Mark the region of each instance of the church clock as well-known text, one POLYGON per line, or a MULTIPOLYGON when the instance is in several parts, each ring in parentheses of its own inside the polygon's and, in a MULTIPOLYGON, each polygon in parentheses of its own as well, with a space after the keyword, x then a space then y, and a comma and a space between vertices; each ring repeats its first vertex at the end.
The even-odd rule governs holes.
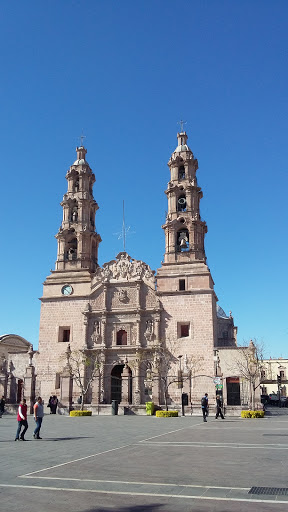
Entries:
POLYGON ((68 285, 64 285, 61 290, 61 293, 66 296, 71 295, 73 291, 73 290, 72 286, 68 285))

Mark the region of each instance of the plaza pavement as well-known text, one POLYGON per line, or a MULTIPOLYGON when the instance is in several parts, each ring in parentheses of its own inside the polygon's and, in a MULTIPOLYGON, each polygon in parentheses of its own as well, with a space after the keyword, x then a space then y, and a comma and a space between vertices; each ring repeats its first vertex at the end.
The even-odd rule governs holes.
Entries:
POLYGON ((17 424, 16 416, 4 415, 0 421, 0 512, 111 512, 191 512, 249 512, 288 511, 288 495, 248 494, 252 486, 287 489, 288 435, 288 415, 280 414, 262 419, 245 420, 238 418, 215 419, 210 416, 207 423, 203 423, 200 417, 159 418, 142 416, 97 416, 78 418, 56 415, 45 415, 41 432, 42 440, 33 440, 34 421, 30 415, 26 442, 14 441, 17 424))

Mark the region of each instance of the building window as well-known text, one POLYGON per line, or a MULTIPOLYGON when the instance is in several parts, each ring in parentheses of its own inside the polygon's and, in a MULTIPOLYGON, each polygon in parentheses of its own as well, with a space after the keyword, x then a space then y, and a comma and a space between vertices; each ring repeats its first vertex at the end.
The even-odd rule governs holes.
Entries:
POLYGON ((119 345, 127 345, 127 333, 126 331, 121 329, 117 333, 117 339, 116 344, 119 345))
POLYGON ((223 339, 228 339, 228 331, 223 331, 222 335, 223 333, 223 339))
POLYGON ((284 370, 280 370, 279 375, 280 373, 281 380, 285 379, 285 371, 284 370))
POLYGON ((186 212, 187 205, 186 202, 186 198, 185 194, 181 194, 183 195, 179 196, 177 203, 177 210, 180 212, 186 212))
POLYGON ((176 240, 177 247, 177 251, 180 252, 184 252, 189 250, 189 234, 188 230, 184 228, 184 229, 178 231, 177 234, 177 242, 176 240))
POLYGON ((185 289, 185 279, 180 279, 179 282, 179 289, 180 291, 184 291, 185 289))
POLYGON ((60 389, 60 373, 56 373, 55 378, 55 389, 60 389))
POLYGON ((58 340, 60 342, 64 342, 69 343, 70 341, 70 327, 66 327, 67 326, 63 327, 59 327, 59 331, 58 340))
POLYGON ((180 166, 178 170, 178 180, 180 181, 184 179, 185 179, 185 168, 184 166, 180 166))
POLYGON ((186 324, 179 324, 178 329, 178 337, 182 338, 185 337, 189 337, 190 324, 188 323, 184 323, 186 324))
POLYGON ((261 370, 261 379, 265 379, 266 377, 266 371, 265 370, 261 370))

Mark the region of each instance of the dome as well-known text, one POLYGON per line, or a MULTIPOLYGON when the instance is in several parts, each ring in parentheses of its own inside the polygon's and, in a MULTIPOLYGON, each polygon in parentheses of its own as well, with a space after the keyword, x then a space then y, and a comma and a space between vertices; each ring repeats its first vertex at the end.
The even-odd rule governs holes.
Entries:
POLYGON ((229 318, 224 311, 219 305, 216 305, 217 317, 219 318, 223 318, 227 319, 229 318))
POLYGON ((183 145, 178 145, 174 152, 180 152, 187 151, 191 151, 187 144, 183 145))
POLYGON ((89 165, 87 161, 84 159, 78 159, 72 164, 75 165, 89 165))

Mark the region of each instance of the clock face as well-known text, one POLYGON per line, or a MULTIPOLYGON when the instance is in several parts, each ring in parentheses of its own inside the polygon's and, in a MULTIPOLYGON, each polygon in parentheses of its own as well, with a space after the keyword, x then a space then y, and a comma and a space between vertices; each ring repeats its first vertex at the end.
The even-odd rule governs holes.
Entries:
POLYGON ((73 289, 71 285, 64 285, 61 290, 61 293, 66 296, 71 295, 73 291, 73 289))

